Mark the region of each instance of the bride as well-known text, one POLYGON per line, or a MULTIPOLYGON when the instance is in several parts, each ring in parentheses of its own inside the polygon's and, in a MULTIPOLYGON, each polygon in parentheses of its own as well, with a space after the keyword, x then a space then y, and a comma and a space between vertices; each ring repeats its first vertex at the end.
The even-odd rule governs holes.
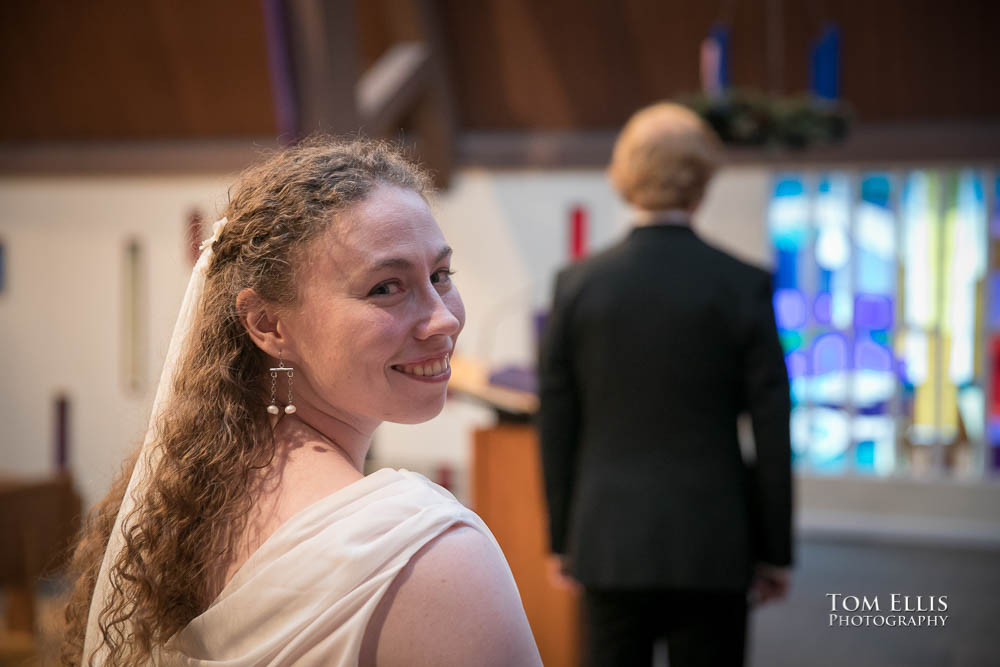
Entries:
POLYGON ((428 177, 387 144, 360 140, 347 143, 314 140, 280 153, 244 173, 193 271, 163 371, 145 443, 89 518, 73 558, 75 586, 65 612, 69 623, 63 663, 73 665, 541 665, 510 569, 488 527, 449 493, 416 472, 384 468, 364 477, 362 470, 375 428, 383 421, 419 424, 441 411, 450 374, 449 360, 466 316, 450 270, 451 254, 425 200, 429 190, 428 177))

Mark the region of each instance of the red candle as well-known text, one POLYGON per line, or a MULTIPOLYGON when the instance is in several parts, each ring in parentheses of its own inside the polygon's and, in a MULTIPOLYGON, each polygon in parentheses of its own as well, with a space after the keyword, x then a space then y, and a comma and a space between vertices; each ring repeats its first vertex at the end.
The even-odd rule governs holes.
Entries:
POLYGON ((588 238, 587 220, 588 216, 587 211, 583 206, 578 204, 571 207, 570 222, 570 258, 575 261, 587 256, 588 238))

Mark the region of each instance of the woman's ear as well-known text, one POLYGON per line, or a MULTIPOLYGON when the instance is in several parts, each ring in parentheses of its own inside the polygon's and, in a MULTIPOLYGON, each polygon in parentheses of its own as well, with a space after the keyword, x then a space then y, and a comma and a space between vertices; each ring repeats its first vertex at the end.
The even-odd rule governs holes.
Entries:
POLYGON ((261 350, 272 357, 277 358, 291 347, 284 331, 285 327, 281 321, 274 306, 266 302, 252 288, 245 288, 239 292, 236 298, 236 310, 243 325, 254 342, 261 350))

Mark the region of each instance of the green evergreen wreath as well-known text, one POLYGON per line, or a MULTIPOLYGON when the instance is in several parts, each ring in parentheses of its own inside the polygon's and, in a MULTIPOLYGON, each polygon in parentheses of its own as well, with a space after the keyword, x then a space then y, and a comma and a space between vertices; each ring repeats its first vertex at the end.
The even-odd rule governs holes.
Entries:
POLYGON ((703 94, 683 96, 677 100, 702 116, 717 133, 725 144, 737 146, 777 146, 795 149, 802 149, 812 145, 837 143, 847 137, 853 117, 851 108, 844 102, 818 99, 807 95, 781 97, 750 90, 732 89, 718 96, 710 96, 703 94))

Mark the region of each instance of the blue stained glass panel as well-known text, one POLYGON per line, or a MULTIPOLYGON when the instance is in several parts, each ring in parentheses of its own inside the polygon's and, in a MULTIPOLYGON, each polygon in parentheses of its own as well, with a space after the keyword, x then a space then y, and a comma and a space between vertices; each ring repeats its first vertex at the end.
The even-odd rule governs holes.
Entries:
POLYGON ((797 350, 787 355, 785 359, 789 375, 792 379, 808 375, 808 358, 803 352, 797 350))
POLYGON ((891 372, 893 367, 893 356, 891 350, 884 346, 879 344, 872 340, 861 339, 856 342, 855 349, 855 368, 863 370, 870 370, 887 372, 891 372))
POLYGON ((817 323, 827 325, 831 323, 832 307, 832 299, 831 295, 828 291, 824 291, 817 294, 813 308, 813 315, 817 323))
POLYGON ((862 180, 861 189, 861 200, 886 208, 890 207, 891 186, 891 182, 887 174, 869 174, 862 180))
POLYGON ((808 311, 805 297, 799 289, 778 289, 774 294, 773 300, 777 327, 784 329, 798 329, 806 326, 808 311))
POLYGON ((1000 174, 994 177, 993 186, 993 198, 994 208, 991 213, 990 232, 992 238, 1000 238, 1000 174))
POLYGON ((777 268, 775 278, 775 287, 785 289, 793 289, 797 287, 798 283, 798 267, 799 253, 794 250, 778 250, 777 255, 777 268))
POLYGON ((846 370, 848 366, 847 344, 844 336, 839 333, 828 333, 818 337, 815 341, 813 347, 813 372, 818 375, 837 372, 846 370))
POLYGON ((893 317, 894 303, 890 297, 878 294, 858 294, 855 298, 855 327, 859 329, 878 329, 883 330, 890 329, 893 324, 893 317))
POLYGON ((870 469, 874 470, 875 458, 875 441, 867 440, 856 443, 856 461, 858 468, 863 470, 870 469))

